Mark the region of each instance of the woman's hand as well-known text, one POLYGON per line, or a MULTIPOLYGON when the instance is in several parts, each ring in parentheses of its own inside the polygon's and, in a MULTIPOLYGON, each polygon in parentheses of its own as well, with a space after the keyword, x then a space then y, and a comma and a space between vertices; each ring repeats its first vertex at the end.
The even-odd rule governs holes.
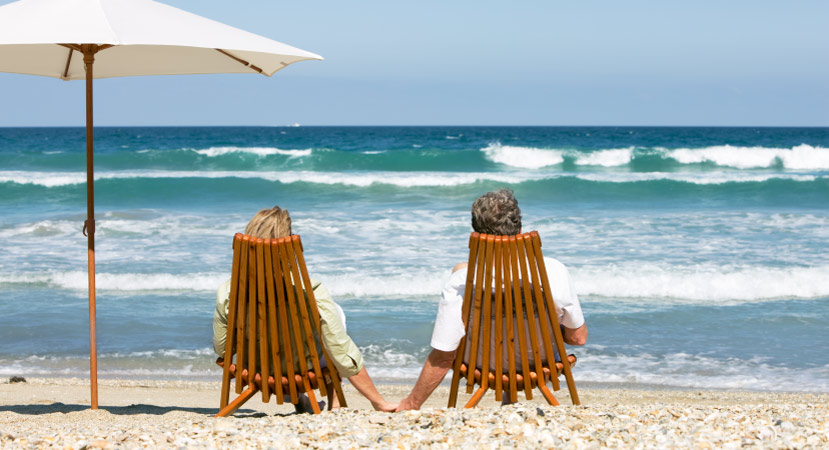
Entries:
POLYGON ((398 406, 398 404, 386 402, 385 400, 376 404, 373 403, 372 405, 375 410, 385 412, 395 412, 398 406))

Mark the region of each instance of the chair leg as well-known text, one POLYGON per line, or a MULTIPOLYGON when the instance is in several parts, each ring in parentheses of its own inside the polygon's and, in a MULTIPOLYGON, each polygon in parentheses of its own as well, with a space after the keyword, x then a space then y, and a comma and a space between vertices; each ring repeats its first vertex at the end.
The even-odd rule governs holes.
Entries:
POLYGON ((233 413, 251 398, 259 391, 259 388, 254 386, 249 386, 246 390, 242 392, 239 396, 226 406, 220 410, 218 414, 214 417, 225 417, 233 413))
POLYGON ((481 387, 476 391, 467 403, 464 408, 472 408, 477 406, 483 397, 486 392, 488 388, 486 387, 481 387))
POLYGON ((314 414, 320 414, 321 412, 320 408, 315 396, 314 391, 311 387, 308 378, 304 376, 303 381, 303 385, 309 398, 310 403, 314 414))
POLYGON ((542 394, 549 404, 553 406, 559 406, 559 403, 554 396, 545 383, 539 383, 538 386, 542 393, 542 394))

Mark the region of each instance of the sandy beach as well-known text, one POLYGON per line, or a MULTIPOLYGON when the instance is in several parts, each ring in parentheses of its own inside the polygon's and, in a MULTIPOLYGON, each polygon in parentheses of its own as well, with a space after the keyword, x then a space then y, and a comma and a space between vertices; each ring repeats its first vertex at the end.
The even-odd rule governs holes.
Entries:
MULTIPOLYGON (((449 448, 453 447, 580 448, 665 448, 669 447, 728 448, 749 446, 763 448, 829 448, 828 407, 829 395, 688 390, 580 388, 583 406, 571 406, 569 397, 563 390, 556 393, 563 406, 549 407, 539 397, 503 408, 488 394, 479 408, 469 410, 444 408, 449 389, 440 387, 421 411, 392 414, 373 412, 368 404, 349 386, 345 386, 349 408, 316 416, 294 414, 291 405, 263 404, 259 397, 251 400, 231 418, 216 419, 220 382, 194 382, 102 380, 100 384, 100 410, 88 409, 89 393, 87 380, 31 378, 25 383, 0 383, 0 448, 303 448, 449 448)), ((388 399, 398 399, 407 394, 410 386, 380 385, 379 389, 388 399)))

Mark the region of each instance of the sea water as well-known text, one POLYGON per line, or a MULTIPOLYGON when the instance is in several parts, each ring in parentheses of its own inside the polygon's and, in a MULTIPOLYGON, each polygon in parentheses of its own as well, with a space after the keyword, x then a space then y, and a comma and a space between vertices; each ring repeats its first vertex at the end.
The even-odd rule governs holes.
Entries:
MULTIPOLYGON (((570 350, 580 357, 574 374, 579 384, 829 392, 829 128, 443 127, 272 127, 250 128, 165 127, 95 129, 95 177, 99 372, 102 377, 219 380, 211 344, 215 288, 230 276, 232 238, 259 209, 280 205, 292 212, 294 233, 301 234, 311 275, 324 282, 348 316, 348 332, 362 350, 370 375, 385 381, 413 383, 427 353, 440 291, 453 266, 466 259, 472 201, 482 193, 503 187, 514 189, 524 216, 524 231, 539 230, 545 254, 566 263, 575 282, 590 332, 588 345, 570 350)), ((85 131, 80 128, 0 128, 0 376, 88 376, 87 245, 81 230, 85 214, 85 131)))

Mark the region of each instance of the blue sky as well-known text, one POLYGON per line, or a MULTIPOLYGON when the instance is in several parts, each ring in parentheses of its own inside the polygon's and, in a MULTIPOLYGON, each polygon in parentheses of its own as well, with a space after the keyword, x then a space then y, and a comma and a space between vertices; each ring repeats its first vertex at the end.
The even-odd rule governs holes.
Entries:
MULTIPOLYGON (((141 77, 95 80, 95 124, 102 125, 369 125, 685 125, 829 126, 829 1, 578 1, 431 1, 271 1, 166 0, 168 4, 320 54, 326 61, 297 63, 269 78, 257 75, 213 75, 141 77)), ((84 83, 0 73, 0 126, 82 126, 84 122, 84 83)))

